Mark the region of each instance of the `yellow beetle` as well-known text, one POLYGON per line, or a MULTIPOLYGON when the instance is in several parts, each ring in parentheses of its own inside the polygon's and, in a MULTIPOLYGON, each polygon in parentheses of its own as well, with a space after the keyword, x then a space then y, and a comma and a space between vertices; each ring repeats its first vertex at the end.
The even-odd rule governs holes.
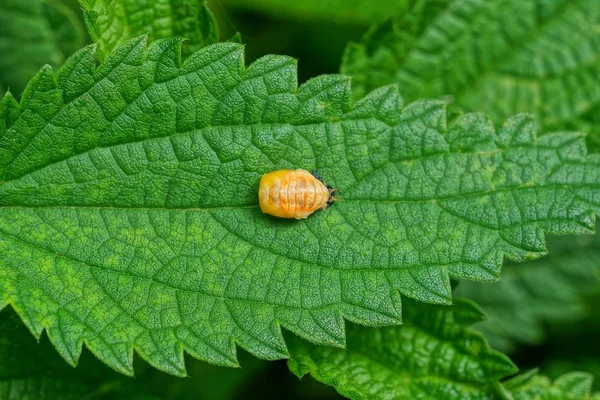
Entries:
POLYGON ((282 218, 286 218, 305 219, 314 212, 318 210, 323 209, 329 204, 336 200, 333 196, 334 190, 324 184, 318 176, 302 169, 294 170, 279 170, 268 173, 262 176, 259 187, 259 202, 262 212, 271 215, 282 218))

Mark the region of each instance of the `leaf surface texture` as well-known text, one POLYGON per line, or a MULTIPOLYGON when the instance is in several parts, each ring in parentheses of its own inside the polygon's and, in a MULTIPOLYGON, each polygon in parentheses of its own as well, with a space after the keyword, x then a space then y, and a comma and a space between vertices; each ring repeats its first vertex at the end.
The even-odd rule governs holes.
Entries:
POLYGON ((411 302, 405 305, 405 324, 401 326, 380 328, 352 327, 348 330, 347 350, 316 346, 297 339, 290 341, 291 357, 288 364, 293 373, 301 377, 308 373, 321 382, 335 387, 339 393, 352 399, 493 399, 491 385, 507 375, 515 372, 516 368, 509 359, 500 353, 491 350, 483 337, 468 327, 472 322, 483 319, 484 315, 473 303, 458 299, 453 306, 442 306, 428 305, 411 302))
POLYGON ((496 124, 519 112, 532 112, 546 130, 579 129, 595 135, 593 142, 598 142, 596 129, 590 130, 589 121, 595 118, 600 102, 600 32, 597 28, 600 22, 600 2, 593 0, 469 0, 417 0, 411 3, 410 10, 372 28, 359 43, 352 43, 347 47, 341 71, 353 76, 356 99, 378 86, 395 82, 399 84, 406 99, 411 100, 426 97, 442 97, 451 103, 453 110, 486 112, 496 124))
POLYGON ((185 57, 207 45, 218 41, 218 28, 215 18, 203 0, 157 0, 149 1, 127 0, 79 0, 84 12, 84 19, 92 40, 98 44, 98 56, 104 57, 131 38, 144 34, 148 35, 150 40, 179 36, 189 40, 183 51, 185 57))
POLYGON ((345 345, 344 319, 374 327, 401 323, 400 294, 429 303, 451 302, 449 275, 472 280, 496 280, 503 256, 518 260, 538 257, 545 253, 544 232, 559 234, 591 232, 600 200, 600 157, 586 154, 584 139, 580 134, 549 134, 538 137, 532 119, 521 114, 497 129, 483 115, 469 114, 448 125, 444 102, 423 100, 404 105, 395 85, 380 88, 353 104, 348 78, 336 75, 320 76, 298 87, 295 59, 269 55, 245 67, 241 45, 226 42, 206 47, 180 63, 181 39, 158 40, 148 45, 142 37, 128 42, 97 66, 93 45, 78 52, 56 73, 45 67, 29 84, 19 104, 9 94, 0 102, 0 295, 0 306, 11 304, 36 336, 46 328, 50 339, 66 360, 75 365, 84 342, 101 360, 120 371, 131 375, 134 350, 156 367, 173 374, 185 375, 183 352, 220 365, 236 365, 236 343, 262 359, 287 358, 281 326, 320 345, 345 345), (318 171, 327 183, 338 189, 340 201, 303 221, 281 221, 262 214, 257 205, 257 189, 261 174, 286 167, 318 171))

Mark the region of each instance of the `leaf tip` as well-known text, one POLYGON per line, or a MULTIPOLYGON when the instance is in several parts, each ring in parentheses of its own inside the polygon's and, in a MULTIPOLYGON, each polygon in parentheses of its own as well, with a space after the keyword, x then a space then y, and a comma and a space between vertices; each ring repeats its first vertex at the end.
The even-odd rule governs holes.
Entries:
POLYGON ((242 36, 240 32, 236 32, 228 41, 229 42, 240 44, 243 44, 243 41, 242 36))
POLYGON ((487 318, 487 316, 480 306, 474 302, 468 299, 462 298, 456 298, 453 305, 454 307, 454 318, 456 322, 460 324, 465 326, 469 326, 475 323, 485 321, 487 318))
POLYGON ((566 373, 555 380, 554 386, 558 387, 562 389, 567 393, 574 395, 579 395, 584 396, 590 393, 592 386, 594 378, 592 374, 585 372, 576 371, 574 372, 566 373))
POLYGON ((308 367, 304 366, 294 358, 291 358, 287 360, 287 365, 291 373, 301 380, 309 371, 308 367))

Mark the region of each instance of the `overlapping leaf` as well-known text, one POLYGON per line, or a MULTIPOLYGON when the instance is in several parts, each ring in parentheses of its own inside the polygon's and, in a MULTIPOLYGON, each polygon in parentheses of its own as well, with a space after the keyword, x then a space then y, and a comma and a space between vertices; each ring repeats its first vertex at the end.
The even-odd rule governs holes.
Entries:
MULTIPOLYGON (((593 343, 593 336, 592 337, 592 341, 577 341, 577 348, 586 348, 583 351, 584 354, 571 352, 571 346, 559 346, 559 351, 553 351, 542 366, 543 371, 549 376, 555 378, 559 377, 571 371, 584 371, 595 377, 591 390, 600 390, 600 381, 597 379, 600 378, 600 359, 592 353, 594 352, 589 350, 589 343, 593 343)), ((600 392, 595 394, 600 397, 600 392)), ((576 337, 574 334, 572 337, 576 337)))
POLYGON ((485 112, 497 123, 518 112, 533 112, 546 130, 573 128, 588 131, 589 126, 577 124, 580 119, 586 120, 600 104, 600 2, 593 0, 472 0, 415 0, 410 11, 373 28, 360 44, 351 44, 347 49, 341 72, 354 76, 356 97, 360 97, 381 84, 398 83, 404 96, 408 99, 446 96, 456 109, 485 112))
POLYGON ((49 64, 55 67, 60 66, 70 55, 83 46, 84 40, 84 34, 82 25, 72 11, 59 0, 3 0, 0 5, 0 97, 8 89, 17 96, 21 94, 27 83, 39 70, 44 64, 49 64))
POLYGON ((308 373, 321 382, 335 387, 339 393, 353 399, 485 399, 492 398, 492 385, 502 378, 515 372, 516 368, 506 356, 490 349, 484 338, 468 326, 474 322, 482 320, 484 316, 474 303, 458 299, 454 306, 435 306, 411 302, 404 307, 404 326, 380 328, 351 327, 348 331, 347 350, 315 346, 298 339, 290 340, 291 359, 287 362, 290 368, 299 378, 308 373))
POLYGON ((600 157, 586 155, 583 137, 577 134, 536 136, 534 123, 525 115, 513 118, 497 131, 482 115, 466 115, 447 127, 444 102, 420 101, 404 106, 395 86, 381 88, 352 105, 348 77, 323 75, 297 88, 295 59, 268 55, 245 68, 242 46, 230 43, 208 46, 180 65, 180 39, 162 40, 149 45, 139 38, 129 42, 96 67, 93 46, 76 53, 56 75, 46 67, 30 83, 20 104, 5 96, 0 111, 0 305, 12 304, 36 336, 45 328, 52 342, 69 363, 76 363, 84 342, 96 355, 117 370, 131 375, 134 350, 156 367, 174 374, 185 375, 183 351, 220 365, 236 365, 236 344, 267 360, 288 356, 280 331, 282 326, 320 345, 344 345, 344 318, 370 326, 400 323, 400 293, 425 302, 448 303, 451 299, 449 276, 489 281, 497 278, 503 255, 518 259, 537 257, 545 252, 544 231, 559 234, 591 232, 600 200, 600 157), (280 221, 262 214, 257 206, 257 186, 262 173, 281 168, 302 168, 319 171, 327 183, 339 189, 339 202, 304 221, 280 221))
POLYGON ((98 55, 103 57, 132 38, 146 33, 151 40, 179 36, 188 39, 189 43, 183 48, 185 57, 203 47, 218 41, 218 30, 216 21, 213 15, 206 5, 204 0, 158 0, 154 1, 122 0, 79 0, 84 10, 84 16, 90 37, 98 44, 98 55))
POLYGON ((548 377, 537 374, 536 369, 528 372, 521 374, 505 382, 497 393, 497 397, 501 399, 512 400, 573 400, 590 399, 593 377, 589 374, 581 372, 573 372, 562 375, 553 382, 548 377))
POLYGON ((583 296, 600 293, 600 235, 592 236, 553 238, 548 244, 550 255, 541 259, 522 264, 512 264, 504 267, 501 281, 491 284, 461 282, 455 293, 460 296, 469 298, 479 303, 490 318, 478 326, 495 348, 510 351, 515 342, 535 345, 541 343, 545 337, 545 322, 561 322, 574 323, 591 312, 583 296))

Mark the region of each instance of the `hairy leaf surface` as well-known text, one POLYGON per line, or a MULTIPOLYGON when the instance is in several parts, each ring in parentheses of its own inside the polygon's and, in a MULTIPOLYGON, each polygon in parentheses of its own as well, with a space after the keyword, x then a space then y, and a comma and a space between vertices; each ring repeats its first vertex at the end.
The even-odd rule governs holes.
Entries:
POLYGON ((404 326, 373 328, 353 326, 347 332, 347 350, 316 346, 296 338, 289 341, 291 356, 288 365, 293 373, 300 377, 308 373, 321 382, 335 387, 339 393, 353 399, 482 399, 491 398, 491 384, 516 371, 516 368, 506 356, 489 348, 488 344, 480 334, 468 327, 471 323, 486 318, 474 303, 464 300, 456 300, 454 306, 438 306, 412 302, 404 305, 404 326))
POLYGON ((461 282, 456 290, 455 294, 476 301, 490 318, 477 325, 495 349, 510 351, 516 342, 532 345, 541 344, 545 338, 545 322, 558 322, 573 323, 591 313, 583 295, 600 294, 600 235, 591 236, 552 238, 548 242, 549 256, 522 264, 511 264, 504 266, 501 280, 492 284, 461 282))
POLYGON ((36 74, 43 65, 47 64, 58 67, 72 54, 84 45, 84 34, 82 25, 75 14, 59 0, 2 0, 0 6, 0 96, 9 89, 15 95, 20 96, 29 80, 36 74))
POLYGON ((213 15, 206 5, 204 0, 160 0, 150 1, 128 0, 78 0, 84 10, 84 19, 92 40, 98 44, 98 55, 102 57, 107 55, 130 39, 143 34, 147 34, 151 40, 176 36, 184 37, 190 41, 183 49, 185 57, 203 47, 218 41, 218 30, 216 21, 213 15))
POLYGON ((0 304, 12 304, 36 336, 44 329, 65 359, 75 365, 84 342, 101 359, 119 371, 131 374, 134 349, 154 366, 174 374, 185 375, 183 352, 219 365, 236 365, 236 344, 267 360, 287 357, 281 326, 318 344, 344 346, 344 318, 373 327, 400 323, 400 293, 424 302, 450 303, 449 275, 476 280, 496 280, 504 254, 513 259, 535 258, 545 253, 544 231, 558 234, 592 232, 600 200, 600 155, 587 156, 581 134, 536 135, 534 123, 524 114, 511 119, 498 130, 482 115, 466 115, 447 126, 444 102, 422 100, 404 106, 395 86, 382 87, 352 105, 348 77, 324 75, 297 87, 295 59, 268 55, 245 67, 242 46, 228 42, 203 48, 180 65, 180 39, 160 40, 148 46, 142 37, 126 43, 99 66, 95 66, 94 45, 77 52, 56 75, 46 67, 29 84, 19 105, 8 95, 0 104, 0 304), (257 186, 262 173, 284 168, 315 170, 338 191, 340 200, 304 221, 278 220, 262 214, 257 205, 257 186))
POLYGON ((398 83, 404 96, 409 100, 426 97, 446 97, 456 110, 484 111, 497 123, 518 112, 532 112, 546 129, 560 129, 567 127, 586 130, 586 126, 576 123, 600 104, 600 3, 596 0, 472 0, 415 0, 410 11, 373 28, 360 43, 348 45, 342 66, 342 72, 353 76, 355 95, 358 99, 369 91, 384 84, 398 83))

